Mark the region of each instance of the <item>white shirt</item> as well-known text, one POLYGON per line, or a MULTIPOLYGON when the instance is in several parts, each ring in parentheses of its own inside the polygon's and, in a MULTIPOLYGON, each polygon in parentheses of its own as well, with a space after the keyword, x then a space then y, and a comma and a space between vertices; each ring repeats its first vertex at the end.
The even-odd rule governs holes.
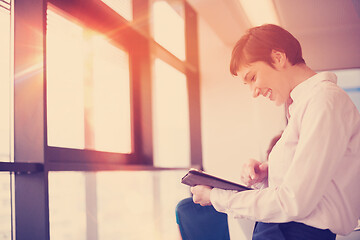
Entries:
POLYGON ((347 94, 336 85, 336 75, 329 72, 323 72, 312 77, 295 87, 291 93, 292 103, 289 109, 290 118, 281 138, 274 147, 269 157, 268 188, 242 192, 228 191, 214 188, 211 192, 211 202, 216 210, 238 217, 243 217, 262 222, 285 222, 294 221, 299 222, 322 229, 330 229, 333 233, 345 235, 351 232, 357 225, 357 221, 360 215, 360 119, 359 112, 347 94))

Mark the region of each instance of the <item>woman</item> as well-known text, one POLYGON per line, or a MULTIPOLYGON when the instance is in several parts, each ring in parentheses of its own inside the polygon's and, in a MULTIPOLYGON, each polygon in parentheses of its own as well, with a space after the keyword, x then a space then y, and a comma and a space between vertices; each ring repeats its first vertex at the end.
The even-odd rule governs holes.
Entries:
POLYGON ((279 26, 269 24, 252 28, 239 40, 233 49, 230 67, 231 74, 239 77, 249 86, 254 97, 263 96, 279 105, 288 104, 288 124, 279 140, 270 154, 268 163, 264 165, 255 160, 250 160, 248 166, 243 169, 242 180, 250 185, 264 182, 268 187, 255 190, 239 192, 222 190, 205 186, 192 187, 193 201, 202 205, 213 205, 217 211, 231 214, 240 218, 247 218, 257 221, 253 234, 253 240, 268 239, 291 239, 322 240, 335 239, 337 234, 346 235, 356 227, 360 212, 360 193, 358 185, 360 181, 360 117, 358 111, 346 93, 337 86, 335 74, 328 72, 316 73, 305 64, 299 42, 290 33, 279 26))

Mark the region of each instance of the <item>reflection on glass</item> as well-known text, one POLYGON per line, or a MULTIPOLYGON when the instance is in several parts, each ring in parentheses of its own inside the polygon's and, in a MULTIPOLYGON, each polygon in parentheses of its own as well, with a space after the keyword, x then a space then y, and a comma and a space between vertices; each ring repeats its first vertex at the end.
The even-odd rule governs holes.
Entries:
POLYGON ((0 173, 0 240, 10 240, 11 238, 11 205, 10 174, 8 173, 0 173))
POLYGON ((82 28, 49 10, 48 9, 47 20, 47 110, 48 144, 50 146, 66 147, 84 149, 84 90, 83 81, 84 77, 83 40, 83 32, 82 28))
POLYGON ((129 57, 127 53, 112 45, 102 38, 98 37, 93 39, 94 47, 94 119, 95 149, 104 151, 130 153, 131 151, 131 133, 130 110, 130 92, 129 69, 129 57))
POLYGON ((49 172, 49 195, 50 225, 50 238, 53 240, 61 240, 65 239, 70 240, 86 240, 86 215, 85 192, 85 181, 84 174, 77 172, 49 172))
POLYGON ((187 89, 186 76, 161 60, 157 59, 155 62, 154 72, 153 93, 153 127, 154 163, 156 166, 167 167, 188 167, 190 164, 190 140, 189 117, 188 96, 187 89))
POLYGON ((47 111, 48 145, 67 148, 88 149, 124 153, 130 153, 132 149, 131 142, 131 126, 129 60, 128 53, 116 47, 97 33, 78 25, 48 9, 47 52, 47 111))
POLYGON ((10 97, 10 35, 10 11, 0 7, 0 65, 0 123, 0 161, 10 161, 10 107, 11 102, 10 97))
POLYGON ((339 70, 333 71, 338 77, 338 85, 344 89, 348 94, 356 106, 359 111, 360 111, 360 69, 345 69, 343 70, 339 70))
POLYGON ((153 36, 156 41, 165 48, 181 60, 185 60, 185 37, 184 12, 183 1, 171 1, 171 6, 167 1, 163 0, 155 0, 152 7, 153 11, 153 36))
POLYGON ((133 20, 133 15, 132 0, 102 0, 104 3, 110 7, 120 15, 126 19, 126 20, 131 21, 133 20))

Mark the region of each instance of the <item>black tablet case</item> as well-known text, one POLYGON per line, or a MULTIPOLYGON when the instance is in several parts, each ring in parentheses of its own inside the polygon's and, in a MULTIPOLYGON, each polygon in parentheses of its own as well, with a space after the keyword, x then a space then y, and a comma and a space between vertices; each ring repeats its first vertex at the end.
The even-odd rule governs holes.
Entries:
POLYGON ((218 188, 226 190, 234 190, 236 191, 253 190, 250 188, 242 185, 226 180, 219 178, 199 170, 195 169, 190 169, 187 174, 183 177, 181 181, 182 183, 190 186, 203 185, 209 186, 214 188, 218 188))

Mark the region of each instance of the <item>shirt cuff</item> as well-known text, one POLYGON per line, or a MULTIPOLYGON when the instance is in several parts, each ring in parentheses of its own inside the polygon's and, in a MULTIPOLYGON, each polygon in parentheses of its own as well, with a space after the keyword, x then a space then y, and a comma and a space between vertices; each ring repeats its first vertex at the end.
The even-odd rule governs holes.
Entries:
POLYGON ((228 206, 228 200, 230 196, 231 195, 235 193, 236 193, 236 191, 226 190, 215 188, 213 188, 210 193, 210 200, 215 209, 220 212, 226 213, 228 214, 230 210, 228 206))

